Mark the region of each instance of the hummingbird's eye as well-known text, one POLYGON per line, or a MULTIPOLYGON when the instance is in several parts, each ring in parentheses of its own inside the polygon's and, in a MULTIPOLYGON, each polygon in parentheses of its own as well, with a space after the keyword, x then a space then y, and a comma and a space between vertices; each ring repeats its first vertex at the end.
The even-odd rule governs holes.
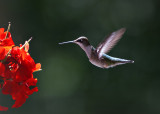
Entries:
POLYGON ((79 39, 78 42, 82 43, 83 41, 83 39, 79 39))

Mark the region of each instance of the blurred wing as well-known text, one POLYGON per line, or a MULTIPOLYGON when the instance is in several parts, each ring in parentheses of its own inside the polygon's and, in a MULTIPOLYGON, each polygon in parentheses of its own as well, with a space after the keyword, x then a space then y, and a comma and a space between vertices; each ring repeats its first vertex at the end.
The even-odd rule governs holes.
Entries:
POLYGON ((102 42, 98 45, 97 50, 97 51, 99 58, 102 57, 103 53, 108 53, 120 39, 124 33, 126 29, 124 28, 122 28, 110 34, 109 37, 108 37, 102 42))

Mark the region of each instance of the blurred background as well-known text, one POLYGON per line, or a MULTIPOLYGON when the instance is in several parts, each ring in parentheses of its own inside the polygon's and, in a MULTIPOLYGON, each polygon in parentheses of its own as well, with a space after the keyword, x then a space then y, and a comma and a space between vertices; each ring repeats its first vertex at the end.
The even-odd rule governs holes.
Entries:
MULTIPOLYGON (((160 78, 159 74, 160 42, 159 32, 160 28, 160 4, 159 0, 0 0, 0 28, 7 28, 8 22, 12 22, 11 31, 12 37, 16 44, 17 45, 22 44, 32 36, 34 38, 30 43, 30 53, 37 63, 40 62, 42 65, 42 71, 34 73, 34 75, 38 80, 39 91, 30 95, 25 104, 21 107, 17 109, 9 109, 9 111, 0 113, 5 114, 120 114, 160 114, 160 78), (109 55, 121 58, 130 59, 135 61, 135 63, 123 65, 108 69, 101 69, 91 64, 85 54, 80 47, 74 44, 58 45, 59 41, 60 42, 76 39, 80 36, 87 36, 91 44, 96 47, 100 41, 104 39, 106 35, 123 27, 128 28, 123 37, 119 42, 112 50, 109 55)), ((3 106, 8 106, 10 107, 15 103, 10 96, 0 94, 0 104, 3 106)))

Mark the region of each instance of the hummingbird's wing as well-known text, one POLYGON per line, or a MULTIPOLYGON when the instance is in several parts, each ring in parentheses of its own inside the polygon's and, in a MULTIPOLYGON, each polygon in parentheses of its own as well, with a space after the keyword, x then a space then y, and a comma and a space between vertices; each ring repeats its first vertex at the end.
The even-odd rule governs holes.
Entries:
POLYGON ((98 54, 99 58, 102 57, 103 53, 108 53, 120 39, 124 33, 126 29, 124 28, 122 28, 112 33, 106 38, 105 37, 104 41, 101 42, 96 49, 98 54))

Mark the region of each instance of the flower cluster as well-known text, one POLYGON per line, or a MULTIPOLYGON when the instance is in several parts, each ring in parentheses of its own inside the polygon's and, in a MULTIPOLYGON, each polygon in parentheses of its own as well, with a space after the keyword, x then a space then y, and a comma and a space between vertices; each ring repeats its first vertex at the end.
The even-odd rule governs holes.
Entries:
MULTIPOLYGON (((13 100, 15 100, 15 104, 11 107, 13 108, 17 108, 23 105, 28 97, 29 94, 30 96, 33 92, 37 92, 38 90, 37 86, 36 88, 37 79, 33 77, 33 72, 38 71, 40 70, 41 66, 40 62, 36 64, 28 52, 29 48, 29 41, 26 41, 24 45, 16 46, 15 45, 13 41, 10 33, 8 29, 5 33, 4 30, 4 28, 0 28, 0 88, 2 89, 2 93, 6 95, 11 95, 13 100)), ((6 107, 0 106, 0 111, 3 111, 8 110, 8 107, 6 107)))

